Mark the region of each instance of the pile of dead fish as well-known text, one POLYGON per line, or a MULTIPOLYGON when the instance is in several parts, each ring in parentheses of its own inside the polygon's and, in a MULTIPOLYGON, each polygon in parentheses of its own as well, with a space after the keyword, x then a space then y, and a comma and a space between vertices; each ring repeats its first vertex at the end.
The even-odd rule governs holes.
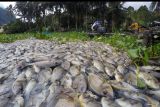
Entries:
POLYGON ((29 40, 23 40, 8 44, 0 44, 0 107, 160 107, 160 85, 158 79, 159 73, 153 73, 156 71, 160 71, 159 67, 145 66, 137 68, 131 65, 130 67, 131 61, 125 52, 117 52, 114 48, 109 45, 100 43, 92 42, 69 42, 65 44, 60 44, 56 42, 44 41, 46 40, 27 39, 29 40), (145 89, 138 86, 138 81, 142 82, 146 85, 145 89))

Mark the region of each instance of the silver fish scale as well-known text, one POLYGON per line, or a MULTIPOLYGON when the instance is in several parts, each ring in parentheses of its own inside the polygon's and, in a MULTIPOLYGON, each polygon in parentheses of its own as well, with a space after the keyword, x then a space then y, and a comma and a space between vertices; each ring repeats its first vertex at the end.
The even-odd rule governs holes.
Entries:
MULTIPOLYGON (((151 86, 152 91, 147 91, 148 93, 144 94, 142 90, 138 89, 135 85, 129 83, 136 83, 133 77, 129 79, 129 77, 125 70, 128 69, 127 72, 132 72, 134 76, 136 76, 135 67, 129 67, 132 60, 129 58, 126 52, 119 52, 113 47, 108 44, 104 44, 99 42, 90 41, 86 42, 68 42, 64 44, 55 41, 39 40, 33 38, 23 40, 19 40, 15 42, 11 43, 4 44, 0 44, 0 107, 17 107, 58 107, 64 106, 69 107, 121 107, 119 106, 126 107, 133 104, 133 106, 142 107, 142 103, 138 98, 145 99, 146 106, 148 104, 158 105, 160 103, 158 101, 150 96, 151 93, 160 98, 159 90, 154 91, 154 86, 157 90, 159 87, 154 76, 150 76, 146 75, 146 77, 140 75, 145 81, 147 86, 151 86), (129 96, 128 92, 132 92, 133 96, 129 96), (127 97, 134 100, 123 99, 127 97), (4 73, 8 73, 7 77, 4 73), (151 81, 147 81, 149 77, 151 81), (139 93, 140 97, 136 94, 139 93)), ((152 68, 155 70, 155 67, 144 67, 143 65, 143 69, 151 70, 152 68)), ((156 70, 159 69, 159 67, 156 67, 156 70)))

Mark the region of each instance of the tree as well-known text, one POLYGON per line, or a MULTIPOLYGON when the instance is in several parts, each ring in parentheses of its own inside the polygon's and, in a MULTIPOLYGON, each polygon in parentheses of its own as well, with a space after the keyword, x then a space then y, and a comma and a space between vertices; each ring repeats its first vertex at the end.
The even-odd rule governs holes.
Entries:
POLYGON ((131 6, 130 6, 125 10, 127 10, 126 12, 126 16, 125 20, 126 18, 124 25, 125 29, 129 29, 128 28, 131 24, 133 21, 134 19, 135 21, 134 16, 134 14, 135 12, 133 7, 131 6))
POLYGON ((108 21, 109 23, 109 28, 112 28, 109 30, 114 31, 115 29, 119 29, 121 24, 125 21, 125 16, 124 18, 125 14, 125 13, 123 9, 122 9, 124 2, 108 2, 109 11, 108 16, 110 16, 108 21))
POLYGON ((137 20, 136 18, 137 22, 138 22, 142 25, 147 26, 147 25, 151 20, 151 14, 147 7, 146 6, 142 6, 137 10, 136 15, 137 13, 137 20))
POLYGON ((159 12, 160 10, 160 2, 152 2, 150 6, 150 10, 159 12))
POLYGON ((160 2, 152 2, 150 6, 150 9, 152 12, 153 19, 151 20, 155 20, 160 21, 160 2))

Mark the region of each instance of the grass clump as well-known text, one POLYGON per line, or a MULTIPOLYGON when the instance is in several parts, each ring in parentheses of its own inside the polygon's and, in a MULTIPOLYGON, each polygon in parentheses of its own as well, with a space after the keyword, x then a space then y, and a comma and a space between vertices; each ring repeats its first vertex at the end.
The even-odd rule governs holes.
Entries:
POLYGON ((143 89, 147 87, 147 86, 144 81, 145 80, 143 80, 140 78, 139 77, 140 69, 139 71, 139 66, 135 63, 137 69, 136 70, 136 77, 137 81, 136 79, 137 83, 137 87, 141 89, 143 89))

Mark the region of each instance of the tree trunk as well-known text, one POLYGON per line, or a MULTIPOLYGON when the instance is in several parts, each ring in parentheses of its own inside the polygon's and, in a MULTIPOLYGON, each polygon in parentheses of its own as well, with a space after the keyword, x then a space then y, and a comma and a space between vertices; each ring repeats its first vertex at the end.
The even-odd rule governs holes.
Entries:
POLYGON ((68 27, 68 31, 70 28, 70 24, 69 26, 70 22, 70 17, 69 16, 71 15, 68 15, 68 21, 67 19, 68 27))
POLYGON ((77 32, 78 25, 77 18, 78 20, 77 15, 77 10, 75 8, 75 17, 76 23, 75 24, 76 30, 77 32))
POLYGON ((75 24, 76 28, 76 32, 78 27, 77 19, 77 15, 76 18, 76 26, 75 24))
POLYGON ((25 24, 24 28, 26 29, 26 27, 25 16, 24 19, 21 20, 24 20, 24 26, 25 24))
POLYGON ((88 26, 87 25, 88 21, 87 10, 86 11, 86 31, 87 33, 87 28, 88 26))
POLYGON ((30 32, 31 29, 31 18, 28 18, 28 26, 30 32))
POLYGON ((56 26, 55 28, 56 22, 56 15, 54 15, 54 20, 55 18, 54 23, 53 27, 54 25, 54 31, 56 31, 56 26))
MULTIPOLYGON (((52 29, 54 25, 53 16, 51 16, 52 21, 51 23, 51 27, 52 29)), ((54 29, 53 28, 53 30, 54 30, 54 29)))
POLYGON ((46 26, 46 18, 45 11, 44 9, 43 17, 43 21, 45 28, 46 26))
POLYGON ((106 26, 104 21, 105 19, 105 6, 103 4, 103 11, 102 15, 103 19, 102 17, 103 21, 103 25, 106 26))
POLYGON ((60 11, 58 14, 58 29, 61 30, 60 27, 61 29, 60 25, 61 23, 60 19, 61 15, 60 17, 60 11))
MULTIPOLYGON (((93 15, 92 13, 91 19, 93 22, 93 15)), ((92 7, 91 11, 93 12, 93 4, 92 7)))
POLYGON ((115 22, 114 18, 114 14, 112 12, 112 24, 111 22, 112 28, 112 32, 113 32, 115 28, 115 24, 114 20, 115 22))

